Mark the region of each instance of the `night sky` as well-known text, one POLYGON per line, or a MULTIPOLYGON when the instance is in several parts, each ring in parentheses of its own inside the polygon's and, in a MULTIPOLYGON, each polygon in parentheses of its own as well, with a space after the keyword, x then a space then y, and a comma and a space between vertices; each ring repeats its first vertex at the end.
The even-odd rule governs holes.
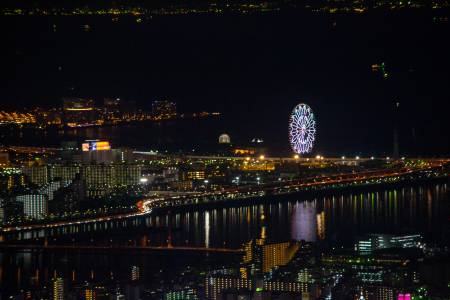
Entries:
POLYGON ((60 105, 62 96, 94 97, 100 101, 104 96, 136 101, 142 108, 149 108, 153 100, 170 99, 177 102, 180 111, 219 111, 223 113, 222 129, 241 139, 257 136, 278 147, 287 148, 287 124, 290 111, 299 102, 307 102, 317 114, 318 130, 316 150, 335 155, 342 153, 368 154, 373 152, 392 154, 392 126, 396 121, 399 127, 401 152, 407 154, 450 155, 448 132, 450 65, 450 47, 447 40, 450 35, 450 24, 433 22, 433 15, 426 13, 394 13, 352 16, 311 15, 287 12, 248 16, 236 15, 157 17, 139 24, 132 19, 123 18, 114 24, 109 18, 54 17, 22 18, 1 18, 2 34, 0 104, 5 108, 60 105), (389 78, 384 81, 379 74, 371 72, 371 64, 387 63, 389 78), (400 101, 400 111, 395 119, 393 112, 394 104, 400 101), (90 24, 91 31, 83 31, 83 24, 90 24))

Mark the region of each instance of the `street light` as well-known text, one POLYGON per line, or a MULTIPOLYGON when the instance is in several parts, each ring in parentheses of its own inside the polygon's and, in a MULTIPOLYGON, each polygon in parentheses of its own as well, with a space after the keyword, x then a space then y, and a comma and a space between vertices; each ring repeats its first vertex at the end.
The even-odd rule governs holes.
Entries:
POLYGON ((295 160, 298 160, 299 159, 299 155, 297 154, 295 154, 294 157, 295 160))
POLYGON ((265 158, 265 156, 264 155, 260 155, 259 158, 260 160, 264 160, 265 158))

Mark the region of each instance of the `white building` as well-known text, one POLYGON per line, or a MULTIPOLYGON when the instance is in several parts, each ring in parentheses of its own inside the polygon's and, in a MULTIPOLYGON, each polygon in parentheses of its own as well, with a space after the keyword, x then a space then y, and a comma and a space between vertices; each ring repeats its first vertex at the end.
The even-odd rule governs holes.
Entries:
POLYGON ((23 209, 24 215, 37 219, 41 219, 46 217, 48 213, 48 196, 41 194, 28 194, 26 195, 21 195, 16 197, 16 201, 23 203, 23 209))

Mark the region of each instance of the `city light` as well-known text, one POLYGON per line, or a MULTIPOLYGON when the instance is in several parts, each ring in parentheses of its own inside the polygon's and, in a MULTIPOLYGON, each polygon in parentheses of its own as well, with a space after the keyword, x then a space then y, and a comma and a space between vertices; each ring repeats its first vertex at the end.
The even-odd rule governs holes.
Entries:
POLYGON ((290 116, 289 125, 289 138, 292 149, 298 154, 302 154, 311 152, 315 140, 316 130, 316 123, 314 115, 311 108, 307 104, 301 103, 296 106, 293 110, 290 116))
POLYGON ((450 35, 448 0, 302 1, 99 1, 32 1, 8 1, 0 11, 3 16, 5 79, 0 106, 0 260, 1 299, 169 299, 349 299, 372 300, 450 299, 450 284, 445 277, 450 255, 447 236, 450 164, 446 113, 449 109, 450 89, 432 88, 446 82, 450 57, 438 40, 450 35), (412 93, 405 74, 413 76, 426 92, 412 93), (405 43, 405 39, 414 32, 415 43, 405 43), (262 45, 271 45, 270 52, 260 50, 262 45), (171 42, 185 36, 189 39, 178 43, 171 42), (389 16, 388 22, 379 22, 380 17, 389 16))

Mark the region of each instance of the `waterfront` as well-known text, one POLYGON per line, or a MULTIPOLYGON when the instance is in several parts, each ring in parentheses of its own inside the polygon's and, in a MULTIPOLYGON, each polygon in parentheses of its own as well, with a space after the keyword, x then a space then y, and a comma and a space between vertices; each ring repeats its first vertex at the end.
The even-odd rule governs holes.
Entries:
POLYGON ((448 2, 348 1, 303 2, 293 1, 251 3, 247 1, 181 4, 161 3, 164 7, 149 11, 142 1, 91 2, 83 7, 66 0, 54 4, 31 1, 28 8, 5 1, 0 26, 6 46, 0 50, 5 62, 1 70, 0 145, 0 300, 199 300, 283 300, 292 299, 313 300, 448 300, 450 293, 450 171, 448 121, 449 43, 445 42, 450 30, 448 2))
MULTIPOLYGON (((157 211, 150 216, 128 220, 41 231, 31 235, 23 233, 21 242, 42 244, 47 236, 48 245, 68 244, 105 246, 124 245, 151 246, 167 246, 169 239, 172 246, 211 247, 220 247, 234 249, 240 248, 253 239, 264 238, 267 243, 277 243, 289 241, 305 241, 314 242, 322 250, 338 247, 351 248, 357 237, 370 233, 385 233, 400 234, 420 232, 429 247, 449 245, 449 191, 448 184, 432 184, 427 185, 381 190, 354 194, 348 193, 317 198, 311 197, 300 198, 292 195, 268 199, 266 203, 224 208, 157 211)), ((182 270, 189 266, 196 269, 208 269, 215 265, 231 266, 235 260, 239 261, 239 256, 235 254, 224 255, 195 253, 159 252, 134 251, 131 257, 120 251, 85 251, 49 251, 17 252, 5 251, 2 255, 1 286, 11 290, 28 287, 34 283, 31 279, 41 273, 41 283, 55 274, 65 278, 75 277, 78 282, 86 280, 98 282, 111 281, 112 273, 115 281, 128 272, 122 271, 134 265, 140 266, 145 280, 150 284, 154 273, 160 270, 168 282, 176 275, 173 268, 182 270), (164 265, 169 263, 174 257, 181 262, 168 267, 164 265), (204 257, 209 257, 210 263, 203 263, 204 257), (203 257, 201 267, 198 263, 198 257, 203 257), (92 262, 88 264, 79 264, 80 260, 92 262)), ((4 236, 5 241, 13 237, 4 236)))
MULTIPOLYGON (((237 15, 155 18, 138 24, 132 19, 123 18, 117 23, 106 17, 4 18, 0 21, 8 48, 2 50, 8 59, 4 71, 3 102, 6 108, 31 108, 35 102, 41 106, 61 107, 63 97, 87 97, 102 102, 105 97, 134 101, 140 107, 149 109, 153 100, 169 99, 176 102, 180 112, 221 111, 220 125, 201 122, 189 125, 184 122, 170 130, 135 127, 128 130, 93 129, 81 130, 78 135, 99 138, 102 134, 122 137, 112 145, 154 148, 174 143, 173 148, 177 150, 186 142, 199 148, 202 143, 215 143, 220 133, 229 133, 233 143, 249 142, 252 138, 262 138, 269 146, 288 151, 287 134, 287 115, 298 101, 304 101, 312 106, 318 118, 318 136, 315 151, 327 156, 356 155, 390 155, 392 146, 392 105, 397 100, 402 103, 399 116, 401 152, 405 155, 447 154, 449 149, 448 140, 440 128, 446 128, 445 117, 446 96, 448 77, 448 44, 442 42, 449 33, 449 23, 440 21, 439 12, 356 15, 317 15, 286 13, 272 13, 248 16, 237 15), (370 66, 386 62, 390 80, 384 81, 370 66), (83 29, 86 24, 91 25, 89 32, 83 29), (377 103, 367 108, 366 103, 377 103)), ((11 138, 2 137, 2 141, 12 144, 26 143, 39 146, 48 144, 59 145, 61 135, 54 139, 41 131, 35 139, 25 135, 21 140, 14 130, 11 138)), ((68 140, 81 138, 68 134, 68 140)))

